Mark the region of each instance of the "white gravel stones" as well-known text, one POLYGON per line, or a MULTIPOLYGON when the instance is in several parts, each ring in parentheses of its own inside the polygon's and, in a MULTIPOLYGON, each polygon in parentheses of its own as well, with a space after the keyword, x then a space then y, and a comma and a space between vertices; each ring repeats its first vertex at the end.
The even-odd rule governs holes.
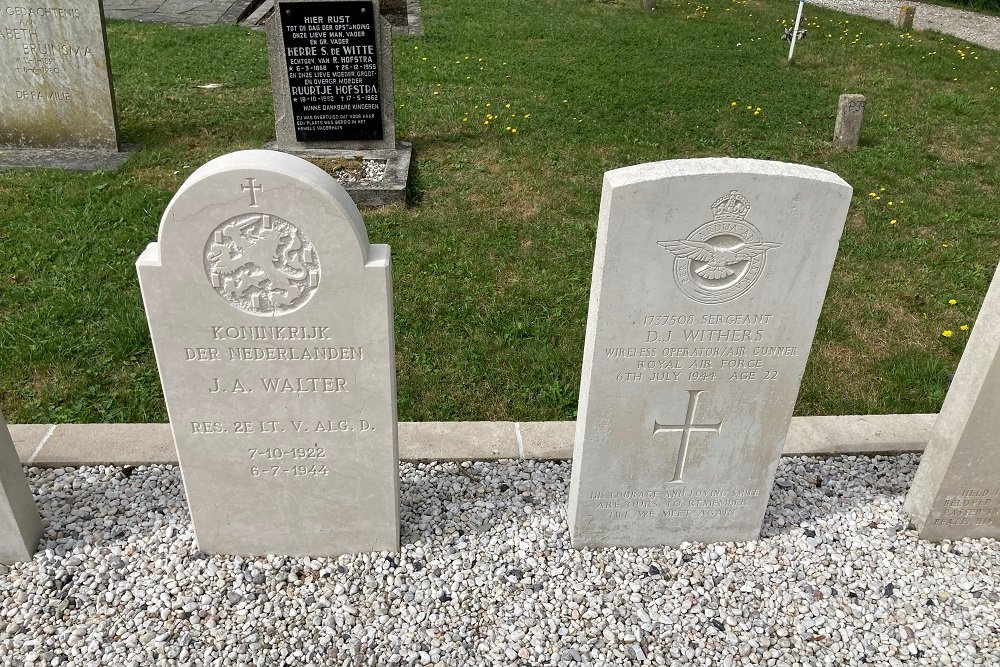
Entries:
POLYGON ((780 463, 761 539, 752 542, 641 549, 571 550, 564 511, 570 464, 561 462, 402 464, 402 551, 330 559, 206 556, 196 549, 177 470, 173 467, 28 469, 46 529, 34 561, 0 568, 0 664, 47 665, 687 665, 940 665, 992 665, 1000 659, 1000 541, 986 539, 935 544, 918 540, 899 510, 918 458, 894 457, 789 458, 780 463))
MULTIPOLYGON (((993 49, 1000 49, 1000 16, 978 13, 958 8, 915 2, 908 0, 904 3, 916 8, 914 26, 915 30, 931 30, 955 36, 973 43, 993 49)), ((890 21, 898 12, 901 0, 812 0, 812 4, 852 14, 890 21)))

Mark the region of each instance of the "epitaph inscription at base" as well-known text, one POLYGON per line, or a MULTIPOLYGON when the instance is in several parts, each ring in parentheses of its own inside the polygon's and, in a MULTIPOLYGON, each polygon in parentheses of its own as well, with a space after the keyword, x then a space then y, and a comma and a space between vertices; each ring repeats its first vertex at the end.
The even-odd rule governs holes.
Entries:
POLYGON ((318 167, 288 154, 266 151, 242 151, 215 159, 196 171, 182 186, 165 211, 157 243, 150 244, 137 263, 146 311, 199 548, 208 553, 309 555, 314 556, 398 549, 398 461, 389 247, 369 244, 361 215, 342 187, 318 167))
POLYGON ((578 547, 675 545, 685 541, 747 540, 758 535, 850 201, 851 188, 833 173, 809 167, 753 160, 707 159, 670 161, 616 170, 605 174, 586 339, 568 513, 573 544, 578 547))
POLYGON ((904 509, 912 518, 922 538, 932 540, 990 537, 1000 539, 1000 448, 997 437, 1000 426, 1000 336, 1000 268, 998 268, 983 303, 904 504, 904 509))

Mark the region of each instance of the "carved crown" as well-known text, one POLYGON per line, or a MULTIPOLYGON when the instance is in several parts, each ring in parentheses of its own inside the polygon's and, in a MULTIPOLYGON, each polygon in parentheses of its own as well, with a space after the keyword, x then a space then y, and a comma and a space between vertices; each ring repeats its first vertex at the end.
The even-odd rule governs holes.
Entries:
POLYGON ((715 218, 744 219, 751 209, 749 201, 736 190, 732 190, 730 193, 721 197, 713 203, 712 208, 715 218))

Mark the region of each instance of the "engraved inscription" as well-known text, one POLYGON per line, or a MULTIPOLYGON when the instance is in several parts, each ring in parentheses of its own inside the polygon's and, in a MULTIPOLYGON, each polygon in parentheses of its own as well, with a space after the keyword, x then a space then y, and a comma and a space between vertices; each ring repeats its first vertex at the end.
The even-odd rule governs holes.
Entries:
POLYGON ((647 314, 633 321, 642 328, 633 345, 618 347, 606 346, 603 353, 608 359, 621 360, 624 367, 614 370, 618 382, 686 382, 713 383, 719 380, 748 382, 755 381, 773 381, 785 376, 782 367, 787 359, 800 356, 798 346, 777 345, 771 334, 774 316, 768 313, 696 314, 647 314))
POLYGON ((639 489, 594 491, 589 494, 588 502, 594 511, 606 513, 607 517, 619 523, 677 519, 732 518, 749 509, 762 495, 761 489, 754 487, 704 487, 675 486, 665 489, 639 489))
POLYGON ((677 456, 674 475, 669 483, 683 483, 683 474, 691 433, 712 433, 719 434, 724 420, 714 424, 698 424, 694 423, 698 402, 701 395, 706 390, 688 390, 689 400, 684 424, 678 425, 665 425, 654 421, 654 425, 652 435, 655 436, 660 433, 671 433, 676 432, 681 433, 680 445, 677 456))
POLYGON ((384 135, 379 77, 378 49, 373 5, 370 0, 342 0, 334 5, 326 2, 284 2, 279 4, 283 50, 287 65, 287 76, 296 141, 381 140, 384 135))
POLYGON ((959 493, 945 496, 936 500, 930 520, 931 525, 948 526, 972 526, 997 525, 1000 521, 1000 488, 966 489, 959 493))
POLYGON ((753 286, 763 271, 766 251, 780 247, 780 243, 764 241, 759 230, 745 219, 751 208, 748 200, 735 189, 712 203, 714 219, 699 226, 685 239, 657 242, 674 255, 674 279, 682 293, 693 301, 706 304, 717 304, 733 300, 743 295, 753 286))
MULTIPOLYGON (((204 263, 207 276, 214 290, 233 307, 255 315, 272 316, 287 314, 303 306, 315 292, 321 277, 319 258, 311 241, 294 225, 278 217, 264 213, 252 213, 231 218, 218 226, 210 235, 204 250, 204 263)), ((251 183, 249 192, 253 203, 256 192, 251 183)))

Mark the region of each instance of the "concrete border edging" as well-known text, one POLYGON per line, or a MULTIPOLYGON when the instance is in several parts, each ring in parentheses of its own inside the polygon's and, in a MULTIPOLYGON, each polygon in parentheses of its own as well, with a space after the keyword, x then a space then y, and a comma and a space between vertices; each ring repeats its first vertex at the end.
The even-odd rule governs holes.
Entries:
MULTIPOLYGON (((565 460, 572 457, 575 422, 399 422, 399 458, 406 461, 490 460, 506 459, 565 460)), ((176 464, 177 459, 169 424, 10 424, 9 428, 20 458, 23 464, 44 467, 72 467, 84 465, 121 465, 176 464)), ((892 454, 923 451, 937 415, 932 414, 798 417, 792 419, 783 455, 859 455, 892 454)))

